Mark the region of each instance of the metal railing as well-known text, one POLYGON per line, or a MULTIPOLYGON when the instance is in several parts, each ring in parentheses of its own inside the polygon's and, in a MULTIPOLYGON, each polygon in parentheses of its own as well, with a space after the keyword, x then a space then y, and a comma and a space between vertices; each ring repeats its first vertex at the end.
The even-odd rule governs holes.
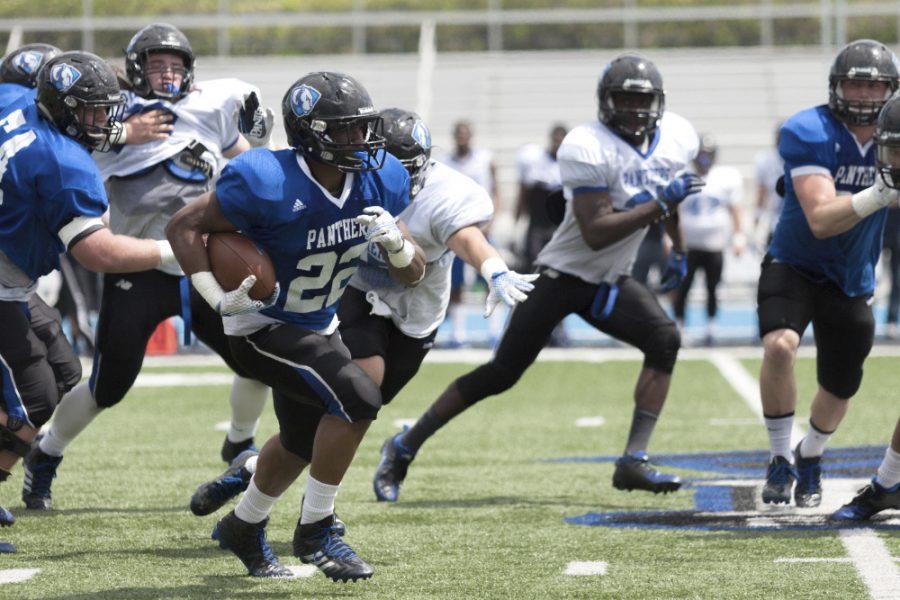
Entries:
POLYGON ((550 24, 616 24, 622 27, 623 48, 636 48, 640 46, 638 26, 650 23, 737 21, 755 21, 759 23, 759 46, 771 46, 774 42, 774 21, 785 19, 811 19, 819 21, 819 43, 827 48, 846 43, 848 20, 855 17, 892 17, 896 20, 897 40, 900 40, 900 1, 884 0, 852 5, 845 0, 822 0, 798 4, 776 4, 769 0, 761 0, 756 4, 702 6, 640 7, 635 0, 626 0, 620 8, 550 9, 503 9, 502 0, 488 0, 486 10, 445 11, 379 11, 366 9, 364 0, 354 0, 352 10, 344 12, 271 12, 232 13, 229 0, 219 0, 218 12, 202 14, 139 15, 104 16, 94 14, 93 0, 82 0, 82 16, 77 18, 48 17, 0 19, 0 31, 18 32, 39 31, 46 32, 81 31, 83 49, 94 49, 94 34, 98 31, 131 31, 139 29, 155 18, 162 18, 181 28, 217 29, 217 55, 227 56, 231 53, 230 30, 237 28, 258 28, 292 26, 307 28, 349 27, 352 32, 352 48, 355 53, 365 53, 368 27, 407 26, 481 25, 486 27, 487 47, 490 51, 504 51, 504 26, 550 24))

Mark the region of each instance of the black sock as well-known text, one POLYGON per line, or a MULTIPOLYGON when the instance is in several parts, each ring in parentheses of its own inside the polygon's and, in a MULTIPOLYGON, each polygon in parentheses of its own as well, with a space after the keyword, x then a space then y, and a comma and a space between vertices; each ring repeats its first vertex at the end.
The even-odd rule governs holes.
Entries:
POLYGON ((634 454, 641 451, 646 451, 648 443, 658 418, 658 414, 655 414, 640 408, 635 408, 632 422, 625 451, 626 454, 634 454))
POLYGON ((446 423, 434 413, 433 407, 430 407, 409 430, 404 435, 400 440, 401 444, 414 453, 421 447, 421 445, 446 423))

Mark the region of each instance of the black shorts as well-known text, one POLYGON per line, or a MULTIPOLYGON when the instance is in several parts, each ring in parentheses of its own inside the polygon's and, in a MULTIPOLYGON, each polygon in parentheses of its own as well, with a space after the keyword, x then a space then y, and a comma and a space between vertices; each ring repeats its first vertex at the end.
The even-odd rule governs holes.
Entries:
POLYGON ((133 384, 141 368, 148 341, 159 323, 170 317, 178 315, 189 316, 185 323, 196 336, 220 356, 233 371, 242 377, 247 375, 232 357, 224 331, 221 317, 199 294, 190 284, 187 278, 167 274, 157 270, 125 274, 109 274, 105 275, 99 319, 96 331, 94 363, 89 385, 97 404, 102 407, 112 407, 124 397, 133 384))
POLYGON ((5 413, 38 429, 48 421, 63 394, 80 381, 82 371, 80 363, 61 330, 59 312, 46 305, 36 294, 27 302, 0 302, 0 326, 3 330, 0 340, 0 378, 2 382, 2 402, 5 413))
POLYGON ((371 314, 372 305, 366 300, 365 293, 349 285, 344 291, 338 313, 341 336, 353 359, 380 356, 385 360, 385 372, 381 387, 383 404, 388 404, 411 379, 418 371, 422 362, 433 345, 437 330, 423 338, 413 338, 400 331, 390 319, 371 314))
POLYGON ((762 266, 758 289, 758 313, 760 337, 780 329, 790 329, 802 336, 808 325, 813 323, 817 352, 818 383, 827 391, 841 398, 849 398, 855 394, 861 384, 863 363, 871 350, 874 338, 874 320, 868 296, 849 297, 833 282, 825 280, 814 280, 791 265, 775 262, 768 255, 762 266))

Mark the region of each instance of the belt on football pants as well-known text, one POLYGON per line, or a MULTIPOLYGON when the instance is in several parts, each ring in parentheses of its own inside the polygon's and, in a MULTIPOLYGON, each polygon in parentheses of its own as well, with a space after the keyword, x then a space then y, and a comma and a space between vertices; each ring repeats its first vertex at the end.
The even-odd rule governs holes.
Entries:
POLYGON ((599 321, 603 321, 607 319, 613 311, 618 294, 618 286, 614 283, 601 282, 599 285, 590 309, 590 315, 599 321))
POLYGON ((190 303, 190 282, 188 276, 181 276, 179 282, 181 305, 181 315, 183 322, 184 329, 183 336, 183 341, 185 346, 191 345, 192 313, 190 303))

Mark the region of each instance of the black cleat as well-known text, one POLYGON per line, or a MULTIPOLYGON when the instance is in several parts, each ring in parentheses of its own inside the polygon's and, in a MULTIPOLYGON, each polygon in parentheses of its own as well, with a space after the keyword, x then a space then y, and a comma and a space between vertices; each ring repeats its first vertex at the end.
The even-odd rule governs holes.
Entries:
POLYGON ((891 509, 900 509, 900 483, 889 488, 882 487, 874 477, 871 482, 859 490, 851 502, 843 506, 831 515, 830 519, 834 521, 842 521, 859 522, 866 521, 879 512, 891 509))
POLYGON ((768 504, 772 503, 779 504, 789 504, 791 497, 791 490, 794 482, 797 478, 797 474, 795 469, 785 457, 781 456, 775 456, 768 465, 766 478, 766 482, 762 491, 762 501, 768 504))
POLYGON ((818 507, 821 503, 822 496, 821 479, 821 456, 805 458, 801 456, 799 442, 794 451, 795 463, 795 469, 797 476, 796 485, 794 489, 794 498, 797 507, 818 507))
POLYGON ((317 522, 303 525, 298 520, 293 539, 293 554, 301 559, 303 563, 316 565, 331 580, 344 582, 372 578, 374 571, 373 567, 360 558, 352 548, 345 543, 336 529, 334 514, 317 522))
POLYGON ((415 453, 411 451, 399 442, 403 432, 386 439, 381 448, 381 459, 373 479, 373 488, 378 501, 397 502, 399 494, 399 489, 407 474, 409 466, 415 457, 415 453))
POLYGON ((623 491, 642 490, 657 493, 667 493, 677 491, 683 485, 680 476, 662 473, 651 467, 647 453, 639 452, 633 455, 626 454, 617 460, 612 483, 615 488, 623 491))
POLYGON ((192 496, 190 502, 190 509, 193 514, 199 516, 204 516, 216 511, 229 501, 247 489, 252 475, 244 466, 251 457, 259 455, 256 450, 246 450, 237 456, 225 472, 217 478, 200 485, 192 496))
POLYGON ((272 578, 293 576, 291 570, 279 564, 277 556, 266 541, 265 529, 268 519, 256 524, 247 523, 239 519, 232 511, 218 522, 212 532, 212 539, 217 540, 222 549, 229 550, 239 558, 248 570, 250 576, 272 578))
POLYGON ((225 439, 222 446, 220 455, 223 461, 229 464, 232 464, 239 454, 248 450, 254 451, 258 453, 258 449, 254 446, 254 438, 252 437, 239 442, 231 442, 226 435, 225 439))
POLYGON ((40 450, 38 437, 33 443, 23 462, 24 473, 22 499, 27 509, 48 511, 52 509, 51 490, 52 481, 56 476, 56 471, 63 458, 51 456, 40 450))

